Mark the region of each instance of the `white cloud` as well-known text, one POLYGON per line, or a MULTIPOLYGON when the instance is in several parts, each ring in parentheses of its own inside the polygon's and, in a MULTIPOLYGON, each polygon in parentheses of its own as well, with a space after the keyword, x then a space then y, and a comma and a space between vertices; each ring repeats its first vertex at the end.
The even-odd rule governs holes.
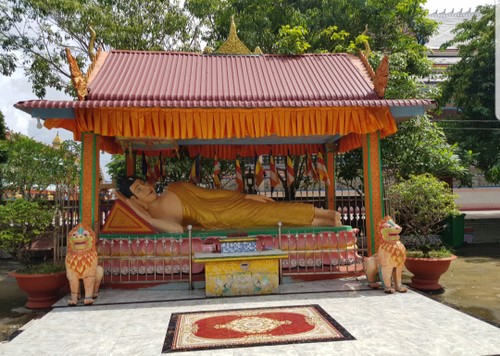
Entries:
MULTIPOLYGON (((0 88, 2 88, 0 98, 0 110, 4 115, 7 127, 14 132, 19 132, 28 136, 36 140, 50 145, 58 133, 62 140, 73 140, 73 133, 63 129, 59 130, 55 129, 50 130, 44 127, 37 129, 37 120, 33 118, 28 114, 13 107, 17 102, 38 99, 32 92, 31 87, 21 70, 17 70, 11 77, 0 76, 0 88)), ((49 100, 72 100, 72 98, 61 92, 56 91, 52 89, 48 89, 46 99, 49 100)), ((101 154, 101 167, 105 180, 109 181, 110 179, 105 166, 110 160, 110 154, 101 154)))

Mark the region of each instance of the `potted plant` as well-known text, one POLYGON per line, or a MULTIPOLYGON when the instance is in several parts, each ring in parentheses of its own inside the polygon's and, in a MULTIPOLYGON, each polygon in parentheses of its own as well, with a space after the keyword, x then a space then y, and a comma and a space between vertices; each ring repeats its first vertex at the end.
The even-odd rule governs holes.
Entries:
POLYGON ((446 226, 444 221, 451 216, 456 216, 460 214, 455 200, 456 196, 446 183, 429 174, 411 175, 407 180, 400 182, 390 187, 388 193, 391 205, 395 212, 396 219, 403 229, 402 241, 407 249, 407 255, 405 266, 413 275, 411 287, 424 291, 435 291, 442 290, 442 286, 438 283, 440 276, 448 270, 450 263, 457 257, 443 243, 440 234, 446 226))
POLYGON ((0 249, 9 254, 24 266, 20 269, 9 274, 15 278, 20 289, 28 294, 27 308, 36 309, 49 308, 60 296, 60 290, 67 282, 64 264, 53 261, 47 261, 37 264, 32 255, 32 247, 35 241, 46 234, 54 218, 53 210, 37 202, 19 199, 0 206, 0 249))

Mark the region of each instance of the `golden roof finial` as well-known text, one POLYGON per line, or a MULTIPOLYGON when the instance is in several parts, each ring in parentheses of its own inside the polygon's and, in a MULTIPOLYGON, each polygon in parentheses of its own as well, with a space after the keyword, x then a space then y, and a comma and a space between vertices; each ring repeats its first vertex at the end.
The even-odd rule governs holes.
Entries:
POLYGON ((263 53, 260 47, 258 46, 257 46, 254 51, 254 54, 259 54, 259 55, 263 54, 263 53))
POLYGON ((60 148, 62 141, 62 140, 59 135, 59 134, 58 130, 55 138, 54 138, 52 142, 52 146, 57 149, 60 148))
POLYGON ((231 22, 229 34, 228 38, 216 52, 218 54, 232 54, 247 55, 252 53, 243 43, 238 37, 236 32, 236 26, 234 20, 234 16, 231 16, 231 22))

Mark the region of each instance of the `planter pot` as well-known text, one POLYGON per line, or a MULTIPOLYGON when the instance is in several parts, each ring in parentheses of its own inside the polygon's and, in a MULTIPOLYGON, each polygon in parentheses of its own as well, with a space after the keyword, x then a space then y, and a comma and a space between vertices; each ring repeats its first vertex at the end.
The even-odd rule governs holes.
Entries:
POLYGON ((58 301, 61 295, 61 290, 68 282, 65 271, 47 274, 19 274, 15 272, 11 272, 9 275, 15 278, 20 289, 28 294, 28 300, 25 306, 30 309, 44 309, 49 308, 57 301, 58 301))
POLYGON ((435 291, 442 290, 442 286, 438 283, 441 276, 443 274, 447 271, 452 261, 458 258, 454 255, 446 258, 418 258, 406 257, 405 266, 413 275, 410 286, 411 287, 421 291, 435 291))

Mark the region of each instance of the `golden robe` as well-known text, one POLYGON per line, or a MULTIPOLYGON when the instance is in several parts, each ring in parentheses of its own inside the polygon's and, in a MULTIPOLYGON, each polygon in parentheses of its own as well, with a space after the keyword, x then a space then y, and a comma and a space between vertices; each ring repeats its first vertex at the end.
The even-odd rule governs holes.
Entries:
POLYGON ((314 208, 312 204, 281 202, 260 202, 245 198, 245 194, 233 191, 217 189, 204 189, 190 183, 180 182, 170 183, 167 189, 177 195, 183 206, 183 223, 184 227, 189 224, 206 229, 235 228, 266 226, 275 226, 280 221, 286 226, 310 226, 314 217, 314 208))

